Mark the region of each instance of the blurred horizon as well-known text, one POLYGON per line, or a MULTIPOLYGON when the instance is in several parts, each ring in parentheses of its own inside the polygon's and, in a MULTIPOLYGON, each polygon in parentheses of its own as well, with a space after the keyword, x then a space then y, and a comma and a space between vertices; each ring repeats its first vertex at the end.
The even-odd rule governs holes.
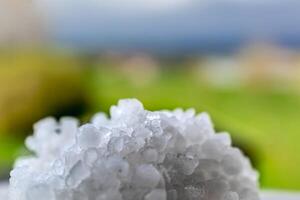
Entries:
POLYGON ((0 24, 0 44, 5 42, 9 44, 14 40, 30 43, 35 42, 45 45, 80 49, 86 52, 115 51, 129 52, 133 51, 145 51, 151 53, 170 54, 215 53, 234 52, 244 46, 262 42, 269 43, 297 50, 300 48, 300 29, 298 25, 298 19, 300 15, 300 2, 296 0, 288 0, 284 3, 269 0, 261 1, 255 0, 251 1, 243 0, 164 0, 158 1, 114 0, 109 2, 98 0, 77 1, 35 0, 29 3, 23 0, 2 0, 0 4, 1 17, 0 24))

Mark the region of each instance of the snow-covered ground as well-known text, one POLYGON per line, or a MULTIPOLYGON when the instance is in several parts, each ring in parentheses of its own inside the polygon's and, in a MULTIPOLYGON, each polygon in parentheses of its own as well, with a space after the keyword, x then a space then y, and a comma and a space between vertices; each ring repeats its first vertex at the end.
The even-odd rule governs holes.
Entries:
MULTIPOLYGON (((291 193, 287 192, 271 191, 266 191, 262 192, 262 200, 300 200, 300 193, 291 193)), ((7 197, 8 185, 7 183, 0 183, 0 200, 4 200, 8 199, 7 197)))

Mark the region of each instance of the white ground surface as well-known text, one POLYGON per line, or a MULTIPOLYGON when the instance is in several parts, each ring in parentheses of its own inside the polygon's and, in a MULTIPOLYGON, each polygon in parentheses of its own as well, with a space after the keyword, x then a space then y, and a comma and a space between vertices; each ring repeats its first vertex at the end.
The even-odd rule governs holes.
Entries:
MULTIPOLYGON (((262 200, 300 200, 300 193, 283 192, 279 191, 263 191, 261 197, 262 195, 262 200)), ((7 183, 0 183, 0 200, 6 200, 8 199, 7 195, 8 187, 7 183)))
POLYGON ((262 200, 300 200, 300 193, 287 192, 279 191, 265 191, 261 193, 262 200))
POLYGON ((7 194, 8 188, 8 184, 6 183, 1 183, 0 181, 0 200, 7 200, 8 199, 7 194))

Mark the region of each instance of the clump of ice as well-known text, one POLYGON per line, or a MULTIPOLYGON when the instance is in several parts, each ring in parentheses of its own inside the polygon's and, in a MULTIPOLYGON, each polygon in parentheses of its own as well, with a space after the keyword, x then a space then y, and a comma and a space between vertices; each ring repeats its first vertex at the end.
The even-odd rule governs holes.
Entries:
POLYGON ((35 154, 29 157, 18 159, 11 173, 10 184, 10 200, 149 200, 258 200, 257 173, 253 170, 249 161, 240 150, 231 146, 230 136, 226 133, 215 133, 213 126, 208 114, 204 113, 196 115, 193 109, 186 110, 178 109, 171 111, 159 111, 153 112, 145 110, 140 102, 134 99, 120 100, 117 106, 112 106, 110 110, 110 119, 103 113, 96 114, 89 123, 79 127, 78 120, 71 118, 63 118, 58 122, 51 118, 43 119, 34 125, 34 134, 26 139, 26 146, 35 154))

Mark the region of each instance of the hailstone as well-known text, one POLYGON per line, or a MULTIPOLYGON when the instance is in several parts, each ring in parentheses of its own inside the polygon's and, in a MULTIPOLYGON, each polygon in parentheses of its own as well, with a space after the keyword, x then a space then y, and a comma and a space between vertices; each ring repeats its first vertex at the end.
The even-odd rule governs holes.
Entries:
POLYGON ((32 152, 32 156, 19 158, 11 172, 9 199, 14 200, 150 200, 259 200, 258 175, 248 160, 239 149, 231 146, 231 140, 228 133, 215 133, 212 123, 208 114, 204 113, 196 114, 193 109, 186 110, 178 109, 171 111, 151 111, 145 110, 142 104, 136 99, 124 99, 110 109, 110 118, 103 113, 96 114, 89 123, 79 126, 77 119, 66 117, 57 121, 52 118, 43 119, 34 125, 34 134, 26 139, 26 146, 32 152))

